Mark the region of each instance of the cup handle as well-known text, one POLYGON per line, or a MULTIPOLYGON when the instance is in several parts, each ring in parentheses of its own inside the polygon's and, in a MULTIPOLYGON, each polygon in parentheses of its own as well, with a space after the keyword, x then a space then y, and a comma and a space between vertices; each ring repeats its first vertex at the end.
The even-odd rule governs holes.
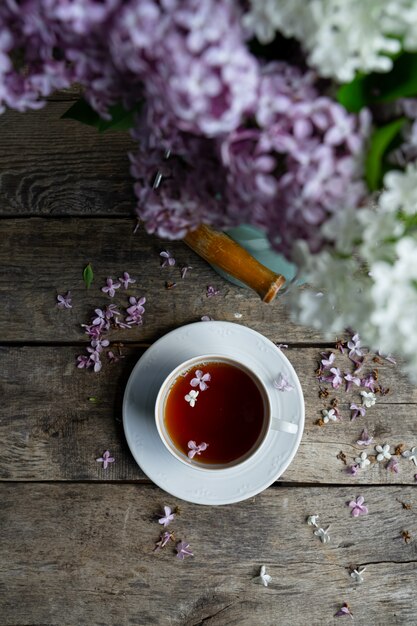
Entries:
POLYGON ((298 425, 281 419, 275 418, 271 418, 271 428, 274 430, 288 433, 292 434, 296 434, 298 431, 298 425))

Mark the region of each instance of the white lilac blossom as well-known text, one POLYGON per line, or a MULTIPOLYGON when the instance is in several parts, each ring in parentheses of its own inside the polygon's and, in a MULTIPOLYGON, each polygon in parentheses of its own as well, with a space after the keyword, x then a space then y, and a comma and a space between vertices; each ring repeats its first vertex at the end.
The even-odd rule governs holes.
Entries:
POLYGON ((161 262, 161 267, 173 266, 177 263, 176 262, 175 258, 172 256, 171 252, 167 250, 160 251, 160 255, 163 259, 162 264, 161 262))
POLYGON ((158 523, 162 525, 163 525, 164 528, 169 525, 170 522, 174 520, 176 514, 172 513, 172 509, 168 506, 164 506, 164 515, 160 518, 158 519, 158 523))
POLYGON ((109 450, 107 450, 103 453, 102 457, 96 459, 97 462, 99 462, 103 464, 103 470, 107 469, 108 465, 111 463, 115 462, 115 458, 113 458, 110 454, 109 450))
POLYGON ((207 381, 208 383, 211 379, 211 376, 209 372, 205 373, 204 374, 202 370, 196 370, 195 373, 195 377, 191 379, 190 384, 193 387, 199 387, 200 391, 204 391, 208 389, 207 381))
POLYGON ((291 391, 294 389, 294 385, 289 382, 286 376, 281 373, 280 372, 277 378, 273 381, 273 385, 276 390, 284 392, 287 391, 291 391))
POLYGON ((319 537, 320 541, 325 544, 330 542, 330 536, 328 532, 330 525, 326 529, 320 528, 316 528, 318 529, 314 531, 314 535, 318 537, 319 537))
POLYGON ((256 582, 263 585, 263 586, 268 587, 269 583, 272 581, 272 577, 268 574, 266 573, 266 569, 265 565, 261 565, 259 576, 255 578, 255 582, 256 582))
POLYGON ((190 557, 194 555, 193 554, 190 548, 190 544, 189 543, 184 541, 179 541, 176 546, 177 556, 180 560, 184 560, 186 557, 190 557))
POLYGON ((365 572, 366 568, 367 567, 363 567, 363 568, 354 569, 350 574, 351 578, 356 582, 360 584, 364 583, 363 573, 365 572))
POLYGON ((417 234, 414 227, 417 211, 414 182, 417 174, 417 161, 408 167, 405 172, 398 172, 393 176, 385 175, 384 184, 387 188, 380 195, 377 202, 355 211, 349 209, 345 210, 346 225, 331 217, 324 226, 329 244, 327 248, 313 255, 304 242, 297 242, 295 246, 300 271, 311 288, 306 288, 301 292, 288 294, 295 320, 325 332, 329 337, 341 333, 347 326, 358 329, 362 342, 383 354, 397 353, 405 359, 405 368, 413 379, 417 380, 417 336, 414 329, 417 306, 417 266, 415 262, 417 255, 417 234), (325 295, 316 299, 315 293, 319 290, 325 295), (347 244, 345 238, 353 233, 347 244))
POLYGON ((411 450, 407 450, 403 452, 402 453, 402 457, 414 462, 414 463, 417 467, 417 447, 413 447, 411 450))
POLYGON ((369 408, 375 405, 376 401, 376 397, 375 393, 371 392, 360 391, 360 395, 362 396, 362 404, 367 408, 369 408))
POLYGON ((307 524, 311 526, 318 527, 319 515, 315 514, 315 515, 308 516, 307 520, 307 524))
POLYGON ((385 460, 389 460, 391 459, 390 448, 389 444, 384 444, 383 446, 379 445, 375 446, 375 449, 377 453, 376 458, 377 462, 381 462, 385 460))
POLYGON ((106 286, 102 287, 101 290, 102 292, 107 293, 112 299, 115 295, 116 291, 116 289, 120 288, 120 283, 116 282, 113 282, 112 278, 107 278, 106 282, 106 286))
POLYGON ((347 82, 353 79, 357 72, 388 72, 393 66, 392 56, 399 52, 401 48, 400 38, 404 37, 404 46, 414 51, 417 47, 417 37, 412 25, 416 23, 417 11, 413 0, 374 0, 370 5, 359 0, 316 0, 312 3, 301 0, 250 0, 250 11, 243 17, 244 24, 263 44, 273 40, 276 30, 286 36, 298 39, 308 54, 309 63, 316 68, 322 76, 335 78, 341 82, 347 82))
POLYGON ((190 407, 194 407, 197 401, 199 393, 199 391, 194 390, 190 390, 190 392, 184 396, 184 398, 186 401, 186 402, 190 404, 190 407))
POLYGON ((365 469, 369 466, 371 462, 370 461, 367 457, 368 457, 367 453, 364 451, 359 455, 360 456, 355 458, 355 463, 358 464, 361 469, 365 469))
POLYGON ((201 321, 205 322, 214 321, 214 317, 213 319, 212 317, 208 315, 204 315, 201 317, 201 321))
POLYGON ((334 421, 334 422, 338 421, 338 417, 335 409, 333 408, 329 408, 331 409, 324 409, 321 411, 322 415, 322 421, 326 424, 330 422, 328 421, 334 421))
POLYGON ((202 452, 206 450, 209 444, 208 445, 205 441, 197 445, 196 442, 191 440, 192 441, 189 441, 187 445, 189 449, 188 455, 189 459, 193 459, 195 455, 201 455, 202 452))
POLYGON ((359 517, 359 516, 368 514, 368 509, 366 505, 364 504, 364 500, 363 496, 359 496, 354 500, 350 501, 346 504, 350 507, 352 516, 355 517, 359 517))
POLYGON ((57 295, 57 307, 61 309, 71 309, 72 307, 72 302, 71 293, 69 290, 66 294, 62 295, 57 295))

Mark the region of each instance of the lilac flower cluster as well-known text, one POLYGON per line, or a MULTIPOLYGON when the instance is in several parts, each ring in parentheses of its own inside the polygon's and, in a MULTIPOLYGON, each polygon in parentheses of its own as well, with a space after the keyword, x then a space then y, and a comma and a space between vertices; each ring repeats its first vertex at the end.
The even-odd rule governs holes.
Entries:
POLYGON ((338 210, 360 205, 366 193, 362 178, 362 151, 368 131, 368 115, 354 116, 319 91, 314 73, 300 70, 284 62, 265 63, 250 52, 242 24, 241 4, 232 0, 60 0, 5 0, 0 7, 0 112, 7 106, 21 111, 42 106, 42 100, 55 89, 69 86, 74 80, 84 86, 86 100, 105 119, 110 118, 109 107, 120 102, 130 110, 142 101, 141 113, 137 118, 132 135, 140 141, 137 154, 131 156, 131 171, 136 181, 139 217, 144 220, 147 230, 162 237, 180 238, 203 222, 222 228, 245 222, 264 228, 273 246, 290 257, 295 239, 304 238, 314 252, 324 243, 318 227, 338 210))
MULTIPOLYGON (((318 227, 329 217, 347 206, 359 206, 367 194, 362 177, 362 154, 369 127, 369 117, 366 111, 359 118, 349 114, 337 103, 321 95, 314 85, 314 76, 281 61, 260 67, 256 102, 247 118, 234 129, 213 139, 182 134, 181 146, 175 154, 178 135, 169 146, 169 157, 152 135, 152 128, 147 129, 148 137, 136 156, 132 156, 132 175, 140 181, 135 188, 139 201, 138 214, 145 221, 147 229, 162 236, 181 237, 200 222, 208 222, 225 228, 245 221, 265 229, 274 248, 290 256, 294 240, 301 238, 307 240, 312 251, 320 250, 323 240, 318 227), (154 188, 154 177, 157 170, 163 178, 158 190, 154 188)), ((140 120, 136 136, 143 136, 145 124, 140 120)))

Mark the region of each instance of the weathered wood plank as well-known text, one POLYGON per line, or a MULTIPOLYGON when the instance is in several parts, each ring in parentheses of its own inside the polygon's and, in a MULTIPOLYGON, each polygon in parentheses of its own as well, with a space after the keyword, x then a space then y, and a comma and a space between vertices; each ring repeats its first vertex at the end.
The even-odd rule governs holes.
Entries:
MULTIPOLYGON (((122 396, 127 379, 134 364, 142 352, 140 347, 124 347, 125 358, 115 365, 105 364, 100 374, 75 369, 75 359, 80 347, 0 347, 1 394, 8 401, 0 405, 0 439, 4 446, 0 459, 0 478, 6 480, 109 480, 113 481, 146 479, 131 456, 124 439, 121 417, 122 396), (95 460, 107 447, 118 460, 104 472, 95 460), (96 397, 100 404, 91 404, 89 397, 96 397)), ((346 473, 344 463, 336 456, 343 450, 350 464, 361 450, 356 442, 365 424, 378 443, 395 446, 403 442, 407 448, 417 444, 417 393, 397 369, 388 364, 380 367, 380 379, 392 387, 393 393, 380 399, 365 417, 351 423, 348 417, 348 404, 356 395, 339 392, 340 409, 346 418, 341 422, 320 427, 315 424, 322 408, 329 405, 317 397, 318 385, 313 374, 317 349, 287 349, 287 354, 299 375, 304 390, 306 406, 306 428, 297 456, 280 481, 299 483, 335 483, 414 484, 415 467, 412 462, 401 459, 399 475, 386 471, 385 464, 377 464, 353 477, 346 473)))
POLYGON ((11 110, 0 116, 0 216, 46 215, 120 215, 131 216, 135 205, 133 181, 129 173, 128 152, 135 147, 128 133, 118 132, 98 133, 96 129, 72 120, 61 120, 61 116, 71 105, 70 101, 49 102, 42 110, 22 114, 11 110))
POLYGON ((417 532, 417 491, 411 488, 367 488, 362 491, 369 509, 368 516, 354 519, 345 503, 359 494, 353 488, 275 488, 246 502, 231 506, 206 508, 174 501, 152 486, 118 485, 2 485, 0 486, 2 539, 0 550, 1 620, 3 624, 44 624, 62 626, 78 624, 144 624, 195 626, 202 624, 251 626, 255 624, 296 626, 307 623, 315 625, 339 623, 332 617, 343 602, 349 602, 357 624, 414 624, 417 606, 415 579, 417 572, 416 536, 417 532), (181 506, 181 515, 170 525, 177 539, 187 539, 195 556, 181 563, 170 546, 158 554, 152 551, 160 530, 156 519, 164 504, 181 506), (311 513, 318 513, 324 526, 330 525, 330 544, 322 545, 304 520, 311 513), (263 563, 274 580, 267 589, 253 581, 263 563), (366 567, 363 584, 359 586, 350 576, 349 567, 366 567), (407 545, 400 535, 403 530, 408 530, 413 540, 407 545), (403 510, 401 502, 412 505, 412 510, 403 510))
POLYGON ((235 314, 240 315, 239 321, 265 334, 274 341, 289 342, 307 342, 323 340, 316 332, 290 323, 280 299, 269 305, 262 303, 255 292, 235 286, 224 280, 204 261, 181 242, 164 242, 141 231, 133 234, 134 221, 125 219, 50 219, 35 218, 19 220, 0 220, 0 266, 3 270, 0 274, 0 337, 2 341, 74 342, 86 340, 79 324, 88 322, 95 308, 108 304, 113 301, 100 291, 108 276, 118 277, 125 270, 138 280, 129 292, 120 289, 114 301, 127 306, 127 293, 147 296, 147 309, 144 326, 114 334, 119 340, 150 342, 166 332, 180 325, 198 320, 206 314, 220 320, 236 321, 235 314), (56 294, 71 290, 73 297, 73 310, 61 311, 56 307, 56 294), (174 268, 162 268, 159 253, 167 246, 178 260, 174 268), (96 279, 88 291, 82 281, 82 271, 87 262, 92 262, 96 279), (221 289, 221 295, 210 298, 206 298, 206 288, 210 283, 221 289), (187 264, 193 267, 183 281, 180 276, 180 267, 187 264), (165 287, 166 281, 177 282, 177 287, 168 291, 165 287))

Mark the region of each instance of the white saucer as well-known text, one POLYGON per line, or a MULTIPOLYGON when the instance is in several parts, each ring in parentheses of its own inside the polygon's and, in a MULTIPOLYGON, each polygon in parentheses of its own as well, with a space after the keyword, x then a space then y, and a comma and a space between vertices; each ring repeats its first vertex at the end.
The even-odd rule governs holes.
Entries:
POLYGON ((273 483, 287 468, 297 451, 302 435, 304 424, 304 401, 301 386, 293 367, 283 353, 268 339, 250 328, 229 322, 210 321, 193 323, 170 332, 154 343, 139 360, 132 372, 126 387, 123 404, 123 421, 126 438, 133 456, 146 475, 161 488, 178 498, 198 504, 215 505, 234 503, 254 496, 273 483), (154 410, 155 402, 160 386, 168 374, 184 360, 208 353, 215 353, 237 359, 259 376, 271 393, 272 412, 275 417, 298 424, 298 434, 290 434, 271 430, 261 451, 242 464, 226 470, 217 470, 207 475, 180 462, 170 454, 160 439, 155 425, 154 410), (294 387, 293 391, 281 392, 273 388, 273 381, 280 373, 284 374, 294 387))

